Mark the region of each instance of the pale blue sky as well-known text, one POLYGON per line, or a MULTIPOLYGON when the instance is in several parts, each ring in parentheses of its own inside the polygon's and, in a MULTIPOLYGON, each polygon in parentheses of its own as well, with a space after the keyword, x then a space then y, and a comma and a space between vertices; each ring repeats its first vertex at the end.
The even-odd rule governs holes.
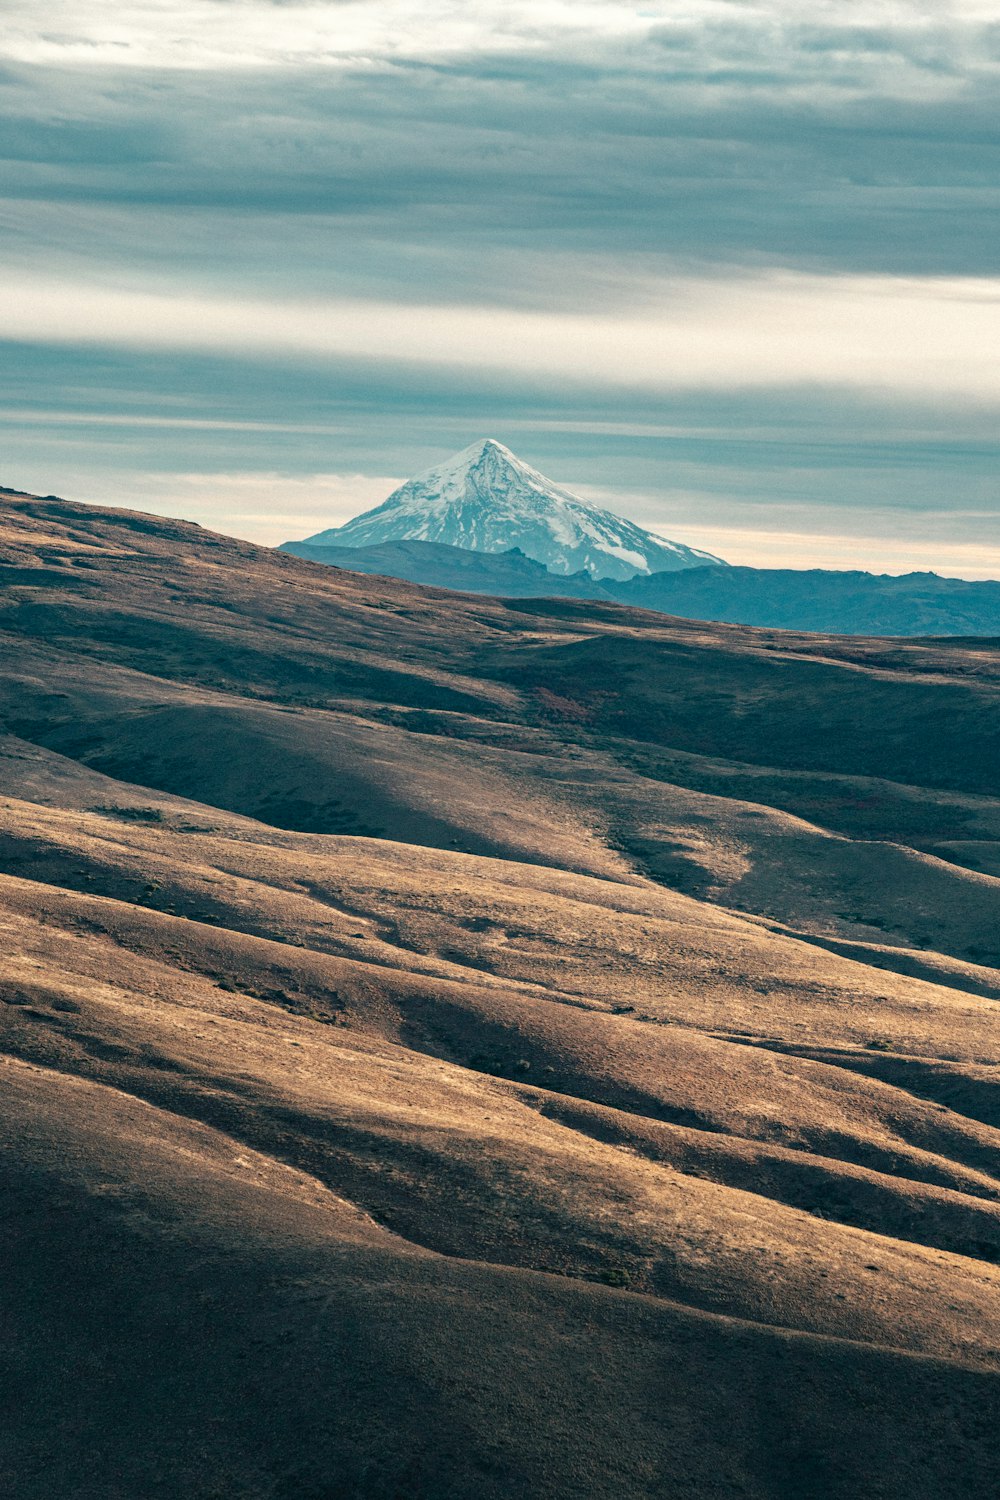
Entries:
POLYGON ((174 0, 110 7, 82 0, 0 6, 0 483, 182 514, 265 542, 308 533, 378 501, 397 480, 483 435, 495 435, 543 470, 657 529, 741 561, 866 566, 1000 576, 1000 268, 1000 8, 984 4, 845 3, 802 7, 787 0, 695 0, 682 5, 441 3, 266 4, 258 0, 174 0))

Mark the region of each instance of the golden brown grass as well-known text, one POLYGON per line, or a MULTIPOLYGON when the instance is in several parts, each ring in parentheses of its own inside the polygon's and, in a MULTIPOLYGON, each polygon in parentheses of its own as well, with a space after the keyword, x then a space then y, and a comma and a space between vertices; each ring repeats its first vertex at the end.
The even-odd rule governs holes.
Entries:
POLYGON ((986 643, 856 642, 709 626, 576 602, 507 604, 331 571, 166 521, 16 497, 0 502, 0 695, 7 732, 0 742, 0 1132, 10 1169, 0 1225, 9 1421, 0 1445, 0 1480, 12 1496, 278 1500, 586 1496, 586 1500, 994 1495, 1000 1325, 1000 880, 1000 799, 994 796, 1000 654, 986 643))

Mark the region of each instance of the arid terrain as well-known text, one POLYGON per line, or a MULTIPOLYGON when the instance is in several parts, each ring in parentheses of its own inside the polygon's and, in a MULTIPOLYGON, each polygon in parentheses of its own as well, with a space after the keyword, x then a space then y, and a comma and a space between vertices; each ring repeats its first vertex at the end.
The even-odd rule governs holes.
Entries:
POLYGON ((5 1161, 0 1213, 0 1493, 22 1500, 753 1500, 995 1497, 1000 1481, 1000 641, 841 638, 697 623, 582 599, 500 601, 331 569, 172 521, 0 493, 0 1133, 5 1161))

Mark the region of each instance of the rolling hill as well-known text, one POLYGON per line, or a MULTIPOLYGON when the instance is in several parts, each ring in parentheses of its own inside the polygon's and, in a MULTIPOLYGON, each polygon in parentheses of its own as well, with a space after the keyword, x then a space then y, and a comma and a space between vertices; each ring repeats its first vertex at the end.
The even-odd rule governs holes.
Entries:
POLYGON ((319 1500, 664 1500, 994 1496, 1000 1483, 995 1433, 1000 1414, 1000 649, 991 641, 849 639, 678 619, 599 599, 499 599, 330 568, 157 517, 0 493, 0 1026, 0 1139, 3 1143, 0 1489, 18 1499, 319 1500))

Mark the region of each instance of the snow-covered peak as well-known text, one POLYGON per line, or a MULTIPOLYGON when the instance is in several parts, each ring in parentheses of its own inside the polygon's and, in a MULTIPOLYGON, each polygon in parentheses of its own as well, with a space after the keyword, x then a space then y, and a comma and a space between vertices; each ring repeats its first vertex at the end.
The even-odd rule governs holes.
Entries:
POLYGON ((482 439, 403 484, 380 507, 306 540, 315 545, 366 546, 401 540, 431 541, 488 553, 504 552, 516 548, 560 575, 586 570, 593 576, 623 579, 638 575, 721 562, 709 554, 655 536, 614 513, 590 505, 580 497, 554 484, 494 438, 482 439))
POLYGON ((526 472, 533 472, 506 446, 494 438, 486 438, 479 440, 418 476, 422 480, 431 475, 437 475, 445 477, 463 475, 483 460, 492 456, 526 472))

